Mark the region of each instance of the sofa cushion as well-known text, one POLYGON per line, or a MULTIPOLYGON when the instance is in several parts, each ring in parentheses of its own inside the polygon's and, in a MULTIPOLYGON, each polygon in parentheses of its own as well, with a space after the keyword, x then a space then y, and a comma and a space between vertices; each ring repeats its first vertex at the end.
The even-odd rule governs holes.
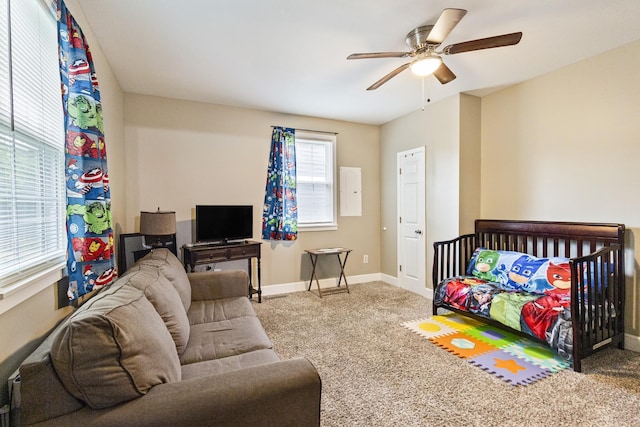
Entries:
POLYGON ((162 273, 158 268, 142 265, 140 268, 120 279, 124 285, 132 286, 142 291, 162 318, 175 343, 178 354, 182 354, 188 342, 190 329, 189 322, 179 295, 176 289, 162 273))
POLYGON ((187 314, 190 325, 200 324, 230 319, 247 316, 255 316, 255 312, 250 300, 245 297, 230 298, 196 301, 192 301, 191 305, 187 314))
POLYGON ((187 364, 182 366, 182 380, 186 380, 212 375, 216 375, 228 372, 240 370, 256 366, 261 366, 267 364, 279 362, 280 358, 274 350, 270 349, 263 349, 224 358, 187 364))
POLYGON ((153 249, 153 250, 138 261, 134 267, 146 265, 159 268, 162 273, 171 283, 176 289, 184 307, 184 311, 187 312, 190 306, 191 300, 191 285, 183 265, 172 252, 165 248, 153 249))
POLYGON ((246 353, 257 350, 272 348, 272 344, 261 325, 257 317, 250 316, 243 317, 191 326, 189 343, 180 358, 181 363, 185 364, 221 358, 246 353))
POLYGON ((249 277, 246 271, 242 270, 222 270, 220 271, 206 271, 192 272, 187 274, 191 285, 191 295, 192 303, 196 301, 220 299, 242 296, 249 297, 249 277))
POLYGON ((74 396, 95 409, 108 407, 145 395, 153 386, 164 383, 179 381, 181 377, 180 365, 174 342, 162 319, 141 291, 130 286, 123 286, 116 283, 89 300, 67 319, 52 345, 51 356, 54 368, 66 389, 74 396))

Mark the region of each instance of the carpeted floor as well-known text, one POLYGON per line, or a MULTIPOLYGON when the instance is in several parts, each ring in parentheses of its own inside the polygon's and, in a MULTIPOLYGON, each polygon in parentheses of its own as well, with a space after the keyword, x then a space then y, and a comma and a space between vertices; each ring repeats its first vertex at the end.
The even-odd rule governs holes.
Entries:
POLYGON ((523 387, 510 385, 438 347, 402 326, 403 322, 431 315, 431 301, 418 295, 381 282, 350 285, 351 294, 342 293, 319 297, 309 292, 299 292, 281 296, 263 297, 263 303, 253 305, 276 350, 283 358, 306 357, 316 366, 322 379, 322 426, 546 426, 550 425, 581 426, 640 426, 640 354, 616 349, 609 349, 583 360, 583 373, 564 370, 534 384, 523 387))

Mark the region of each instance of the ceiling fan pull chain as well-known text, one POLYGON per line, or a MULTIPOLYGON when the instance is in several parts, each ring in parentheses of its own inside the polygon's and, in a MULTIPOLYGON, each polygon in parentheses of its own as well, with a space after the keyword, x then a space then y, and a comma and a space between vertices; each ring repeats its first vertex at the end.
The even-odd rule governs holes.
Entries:
POLYGON ((428 81, 425 83, 425 79, 429 76, 423 76, 422 79, 422 111, 424 111, 425 107, 425 99, 427 103, 430 103, 430 96, 429 92, 428 81), (426 83, 426 90, 427 94, 425 98, 425 85, 426 83))

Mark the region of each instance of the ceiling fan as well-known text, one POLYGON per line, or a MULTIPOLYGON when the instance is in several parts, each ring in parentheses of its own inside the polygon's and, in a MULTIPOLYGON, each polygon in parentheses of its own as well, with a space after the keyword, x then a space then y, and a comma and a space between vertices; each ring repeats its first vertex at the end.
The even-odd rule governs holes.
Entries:
POLYGON ((518 44, 522 36, 522 32, 518 32, 452 44, 445 47, 441 50, 437 50, 445 39, 467 12, 466 10, 448 8, 443 11, 434 25, 427 25, 418 27, 409 32, 406 37, 406 44, 412 49, 408 52, 388 52, 356 53, 349 55, 347 59, 410 57, 415 58, 410 62, 406 63, 395 69, 366 89, 375 90, 392 78, 408 68, 421 77, 432 74, 443 84, 449 83, 457 77, 442 61, 441 55, 449 55, 472 51, 513 45, 518 44))

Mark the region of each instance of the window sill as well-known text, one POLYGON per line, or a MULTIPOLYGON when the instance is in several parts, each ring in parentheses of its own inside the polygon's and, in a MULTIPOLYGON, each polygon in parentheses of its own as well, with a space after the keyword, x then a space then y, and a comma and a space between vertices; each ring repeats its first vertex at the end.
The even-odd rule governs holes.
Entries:
POLYGON ((298 227, 298 231, 301 232, 306 232, 327 231, 336 231, 338 228, 337 224, 316 224, 300 225, 299 223, 298 227))
POLYGON ((4 313, 55 283, 62 278, 62 273, 65 263, 60 262, 31 276, 0 288, 0 314, 4 313))

